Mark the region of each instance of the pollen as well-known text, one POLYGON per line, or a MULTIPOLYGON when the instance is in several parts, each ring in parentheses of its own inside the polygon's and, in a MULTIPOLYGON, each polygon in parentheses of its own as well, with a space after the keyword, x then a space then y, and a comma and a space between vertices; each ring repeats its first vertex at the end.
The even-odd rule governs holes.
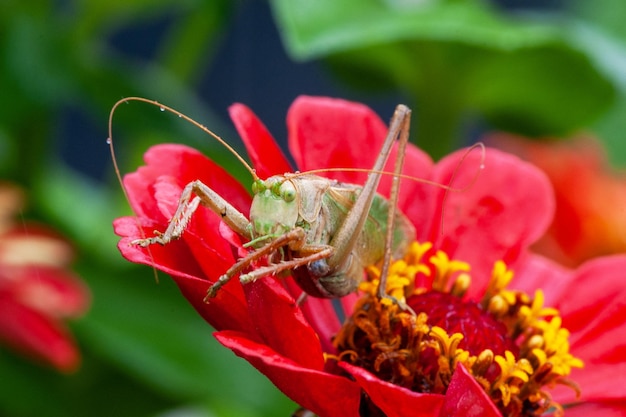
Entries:
POLYGON ((543 292, 539 289, 532 295, 507 288, 514 275, 503 261, 496 262, 483 297, 480 301, 466 300, 464 296, 471 283, 470 264, 450 258, 445 252, 433 250, 430 243, 413 243, 404 258, 392 263, 386 283, 386 293, 393 298, 378 299, 380 268, 371 266, 367 272, 370 278, 359 286, 363 295, 357 302, 353 312, 333 341, 338 351, 336 358, 364 368, 386 381, 417 392, 444 394, 458 365, 464 366, 489 396, 505 417, 538 416, 552 408, 557 416, 563 412, 562 407, 552 400, 548 390, 558 384, 565 385, 580 394, 576 384, 568 378, 572 369, 583 367, 583 362, 569 352, 569 331, 563 327, 558 310, 544 306, 543 292))

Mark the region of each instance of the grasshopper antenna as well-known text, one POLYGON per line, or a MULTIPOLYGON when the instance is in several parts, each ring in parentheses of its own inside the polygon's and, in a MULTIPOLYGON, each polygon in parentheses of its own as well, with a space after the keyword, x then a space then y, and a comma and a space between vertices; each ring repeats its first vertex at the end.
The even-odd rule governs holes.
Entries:
MULTIPOLYGON (((112 120, 115 109, 120 104, 119 100, 113 107, 109 115, 108 128, 108 136, 106 141, 109 146, 114 172, 123 192, 125 199, 130 207, 132 207, 128 193, 124 185, 123 180, 116 157, 115 152, 112 134, 112 120)), ((155 266, 155 259, 149 247, 148 249, 148 255, 152 263, 152 266, 155 282, 159 282, 158 272, 155 266)), ((139 223, 139 219, 136 219, 137 227, 142 238, 146 238, 143 229, 139 223)))
POLYGON ((441 212, 440 235, 443 235, 444 225, 444 218, 443 213, 448 196, 448 192, 456 190, 452 186, 460 168, 471 152, 477 148, 481 150, 481 158, 479 167, 469 184, 463 187, 462 190, 468 189, 474 185, 478 179, 479 176, 484 169, 485 165, 486 153, 485 145, 481 142, 478 142, 467 149, 456 166, 451 176, 447 186, 443 187, 445 190, 441 205, 441 212))
MULTIPOLYGON (((109 136, 107 140, 110 146, 112 153, 113 151, 112 134, 112 122, 115 111, 121 105, 132 101, 136 101, 150 104, 158 108, 162 111, 167 111, 186 121, 209 135, 219 142, 223 146, 237 158, 239 162, 243 165, 253 178, 254 182, 258 181, 259 179, 254 169, 244 160, 242 156, 231 147, 226 141, 206 127, 190 117, 175 109, 166 105, 162 104, 155 100, 148 99, 141 97, 127 97, 117 101, 113 106, 110 112, 109 119, 109 136)), ((120 177, 117 165, 114 158, 114 167, 119 177, 120 177)))
MULTIPOLYGON (((108 126, 108 134, 107 143, 109 147, 116 177, 123 191, 124 197, 130 206, 130 199, 124 184, 115 153, 113 139, 113 117, 118 107, 123 104, 128 103, 132 101, 136 101, 150 104, 157 107, 162 111, 167 111, 185 120, 203 131, 214 138, 235 156, 243 165, 251 175, 256 183, 259 179, 254 170, 227 142, 204 126, 186 115, 168 106, 162 104, 156 101, 140 97, 129 97, 118 100, 112 107, 109 115, 108 126)), ((155 264, 154 258, 149 247, 147 247, 148 253, 153 265, 155 264)), ((142 239, 145 239, 145 235, 142 229, 138 223, 138 227, 142 239)), ((157 269, 153 266, 155 281, 158 281, 157 269)))
POLYGON ((350 172, 375 173, 396 178, 417 182, 443 189, 449 192, 463 192, 468 190, 475 184, 479 177, 484 166, 485 156, 485 147, 483 143, 479 142, 469 147, 456 168, 452 177, 448 184, 444 184, 434 181, 422 178, 399 173, 387 171, 374 170, 366 168, 356 168, 352 167, 340 168, 322 168, 288 174, 290 178, 314 174, 320 174, 331 172, 350 172), (476 148, 480 148, 482 154, 479 168, 474 175, 468 184, 458 187, 454 187, 451 185, 456 175, 459 168, 470 153, 476 148))

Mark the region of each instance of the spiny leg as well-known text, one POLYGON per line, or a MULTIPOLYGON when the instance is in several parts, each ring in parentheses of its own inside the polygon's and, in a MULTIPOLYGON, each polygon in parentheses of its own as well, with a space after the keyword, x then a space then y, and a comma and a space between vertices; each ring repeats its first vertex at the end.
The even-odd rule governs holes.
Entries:
MULTIPOLYGON (((327 258, 332 254, 334 249, 329 246, 322 248, 321 247, 319 251, 307 256, 286 261, 260 268, 250 273, 246 274, 240 276, 240 283, 245 284, 255 281, 264 276, 271 275, 275 275, 287 270, 292 270, 298 267, 310 264, 312 262, 327 258)), ((296 301, 296 305, 301 306, 309 294, 303 291, 296 301)))
POLYGON ((249 233, 250 223, 247 218, 217 193, 200 181, 196 180, 188 184, 184 189, 180 198, 178 207, 165 232, 154 232, 158 235, 150 238, 133 240, 132 243, 144 247, 157 243, 163 245, 180 238, 187 227, 193 215, 200 204, 208 208, 215 213, 221 216, 222 220, 234 231, 241 236, 245 236, 249 233))
POLYGON ((333 252, 333 247, 328 247, 311 255, 299 258, 292 259, 288 261, 284 261, 271 265, 259 268, 249 273, 240 276, 240 280, 243 284, 247 284, 267 275, 275 275, 287 270, 291 270, 298 267, 303 266, 320 259, 328 258, 333 252))
POLYGON ((218 290, 230 280, 235 275, 251 265, 251 263, 272 252, 293 242, 303 242, 305 237, 305 233, 303 229, 298 227, 276 238, 260 248, 254 251, 249 253, 238 261, 221 276, 218 279, 208 290, 206 295, 203 301, 208 302, 208 299, 216 296, 218 290))
POLYGON ((300 307, 303 306, 304 303, 309 295, 305 292, 303 290, 300 295, 297 299, 296 301, 296 305, 300 307))

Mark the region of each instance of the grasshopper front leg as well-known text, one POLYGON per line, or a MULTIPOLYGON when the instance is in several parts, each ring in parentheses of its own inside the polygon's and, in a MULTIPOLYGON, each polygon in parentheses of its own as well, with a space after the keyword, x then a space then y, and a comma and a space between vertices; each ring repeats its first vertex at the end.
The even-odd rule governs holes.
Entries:
POLYGON ((157 243, 163 245, 180 238, 187 226, 197 208, 201 204, 220 216, 225 223, 234 231, 241 236, 248 236, 251 229, 250 221, 241 213, 216 192, 200 181, 196 180, 188 184, 184 189, 180 198, 178 207, 166 230, 162 233, 158 232, 156 236, 149 238, 135 240, 131 243, 144 247, 157 243))
MULTIPOLYGON (((294 242, 300 247, 305 238, 305 231, 301 228, 297 228, 280 236, 258 249, 249 253, 245 257, 240 259, 230 268, 210 287, 204 300, 207 302, 209 298, 215 297, 219 289, 229 281, 235 275, 241 272, 257 260, 265 256, 269 255, 277 250, 294 242)), ((250 282, 255 279, 251 279, 245 282, 250 282)))
POLYGON ((218 290, 229 281, 235 275, 241 272, 257 260, 265 256, 269 256, 279 250, 283 248, 287 249, 291 246, 301 247, 303 256, 261 267, 245 274, 240 275, 240 283, 247 284, 267 275, 277 275, 284 271, 289 271, 295 268, 310 264, 315 261, 326 258, 332 254, 334 248, 324 245, 305 245, 305 232, 302 228, 298 227, 271 241, 262 247, 250 253, 246 256, 242 258, 228 270, 210 287, 204 300, 206 302, 217 295, 218 290))

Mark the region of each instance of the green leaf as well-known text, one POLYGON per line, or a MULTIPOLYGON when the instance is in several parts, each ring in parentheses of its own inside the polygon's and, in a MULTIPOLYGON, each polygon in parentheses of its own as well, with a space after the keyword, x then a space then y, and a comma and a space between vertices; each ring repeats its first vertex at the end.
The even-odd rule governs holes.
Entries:
POLYGON ((503 19, 481 2, 470 1, 458 2, 429 1, 412 3, 397 1, 363 0, 346 0, 342 1, 320 0, 313 2, 305 0, 273 0, 274 11, 286 45, 295 58, 307 59, 358 48, 404 40, 434 40, 507 50, 526 47, 553 39, 556 29, 547 24, 513 19, 503 19))
POLYGON ((506 15, 479 1, 436 1, 414 2, 363 0, 330 1, 274 0, 272 4, 287 48, 296 59, 325 58, 344 79, 357 80, 353 84, 371 89, 395 88, 412 98, 417 120, 418 143, 438 156, 457 146, 464 136, 461 130, 469 115, 476 115, 489 121, 493 127, 534 135, 563 135, 589 124, 606 111, 613 101, 618 83, 617 72, 607 70, 606 57, 581 40, 580 27, 563 17, 544 15, 506 15))
POLYGON ((613 164, 622 167, 626 167, 626 117, 623 116, 626 112, 626 26, 623 21, 623 17, 626 12, 626 2, 619 0, 601 0, 591 3, 579 0, 574 3, 573 7, 580 18, 585 20, 586 24, 579 24, 577 33, 581 42, 587 45, 587 50, 592 51, 595 55, 603 70, 611 75, 616 80, 619 87, 619 97, 616 102, 604 116, 593 125, 591 130, 599 136, 606 146, 608 156, 613 164))
POLYGON ((497 128, 511 130, 531 136, 550 135, 565 135, 590 123, 601 114, 612 104, 615 97, 615 90, 595 65, 588 54, 555 43, 509 52, 487 54, 467 79, 467 98, 469 107, 478 111, 497 128))
POLYGON ((34 417, 108 417, 114 415, 120 417, 130 417, 149 416, 160 410, 171 408, 175 403, 147 385, 140 384, 138 380, 83 350, 83 362, 79 371, 70 375, 60 374, 54 370, 34 363, 25 358, 16 355, 0 346, 0 373, 3 377, 0 383, 0 415, 7 416, 34 417))
POLYGON ((45 171, 45 175, 38 177, 32 195, 33 205, 49 219, 61 227, 69 239, 79 246, 109 263, 119 265, 124 264, 115 247, 117 239, 113 233, 112 222, 116 213, 122 214, 123 203, 121 191, 116 195, 101 185, 74 172, 58 163, 51 163, 45 171))
POLYGON ((608 34, 614 38, 622 41, 626 41, 626 25, 624 25, 624 17, 626 13, 626 3, 622 0, 596 0, 592 2, 585 0, 572 0, 565 5, 580 19, 601 28, 608 34))

